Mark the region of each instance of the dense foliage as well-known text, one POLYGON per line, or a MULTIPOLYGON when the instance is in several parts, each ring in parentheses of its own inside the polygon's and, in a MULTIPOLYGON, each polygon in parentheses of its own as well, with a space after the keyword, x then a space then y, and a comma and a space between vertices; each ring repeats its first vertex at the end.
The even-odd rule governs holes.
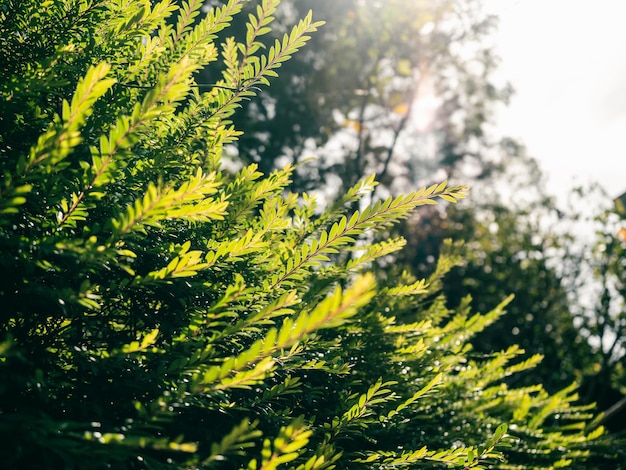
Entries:
MULTIPOLYGON (((290 190, 316 190, 324 197, 338 193, 371 172, 377 172, 376 198, 407 190, 417 183, 427 185, 445 177, 472 184, 472 207, 445 212, 433 207, 395 226, 390 233, 407 238, 407 248, 377 273, 387 277, 389 266, 410 268, 423 277, 430 272, 443 240, 449 237, 466 242, 463 266, 445 278, 443 287, 453 308, 465 294, 473 294, 472 307, 482 312, 491 308, 510 293, 516 294, 506 317, 476 337, 472 343, 483 352, 519 344, 529 353, 545 355, 543 363, 525 378, 543 382, 552 392, 573 381, 584 381, 583 402, 596 404, 613 416, 611 430, 624 434, 626 420, 615 414, 616 406, 626 412, 626 394, 618 383, 624 361, 623 301, 613 277, 623 277, 624 264, 610 262, 602 247, 619 248, 618 229, 602 214, 597 241, 581 251, 580 223, 576 222, 589 194, 569 211, 546 196, 541 170, 519 142, 494 133, 494 110, 510 96, 510 87, 499 82, 495 73, 498 60, 490 34, 497 20, 484 9, 481 0, 341 0, 284 0, 277 12, 277 36, 295 18, 312 8, 327 22, 308 47, 286 64, 287 72, 276 79, 269 90, 238 111, 237 123, 245 132, 228 152, 240 161, 257 162, 263 171, 315 157, 315 163, 297 166, 290 190), (599 299, 595 305, 586 305, 588 296, 599 299), (604 293, 591 287, 596 284, 607 286, 604 293)), ((235 33, 244 35, 245 25, 235 19, 235 33)), ((216 72, 207 68, 205 79, 216 72)), ((608 197, 594 198, 596 205, 608 197)))
POLYGON ((266 49, 258 40, 269 31, 278 0, 258 1, 241 42, 231 39, 215 42, 246 2, 235 0, 201 14, 202 2, 124 0, 26 1, 5 1, 0 12, 0 39, 7 54, 2 61, 0 244, 2 316, 0 326, 0 457, 4 468, 356 468, 418 466, 529 468, 592 464, 610 455, 590 454, 589 444, 602 435, 602 428, 591 425, 589 408, 576 406, 573 385, 551 395, 540 384, 514 388, 504 378, 533 367, 541 358, 519 359, 522 352, 517 346, 489 354, 473 352, 468 340, 501 316, 508 299, 486 314, 471 314, 467 297, 452 311, 437 290, 440 277, 460 260, 448 244, 430 279, 415 279, 408 273, 376 283, 369 266, 404 246, 401 237, 373 244, 371 234, 384 232, 416 208, 442 199, 451 203, 464 196, 465 187, 439 183, 404 195, 366 203, 377 183, 365 176, 329 207, 317 208, 315 196, 287 192, 294 169, 291 165, 263 176, 252 164, 233 174, 221 169, 222 148, 239 135, 230 120, 236 107, 257 91, 318 27, 310 13, 266 49), (193 77, 206 66, 223 70, 219 81, 198 84, 193 77))

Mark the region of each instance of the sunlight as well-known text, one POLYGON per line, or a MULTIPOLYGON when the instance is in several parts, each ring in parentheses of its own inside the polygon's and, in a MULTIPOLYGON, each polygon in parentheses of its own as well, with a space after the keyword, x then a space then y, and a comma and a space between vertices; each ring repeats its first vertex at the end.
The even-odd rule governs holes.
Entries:
POLYGON ((437 96, 434 84, 431 76, 427 73, 423 73, 418 86, 417 96, 412 106, 410 119, 411 127, 419 132, 424 133, 432 131, 434 126, 438 110, 441 104, 441 98, 437 96))

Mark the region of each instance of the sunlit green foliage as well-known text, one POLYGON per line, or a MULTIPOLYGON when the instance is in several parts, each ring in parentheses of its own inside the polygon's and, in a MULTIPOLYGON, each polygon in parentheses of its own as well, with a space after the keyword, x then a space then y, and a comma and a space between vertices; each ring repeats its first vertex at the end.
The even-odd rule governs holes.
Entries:
POLYGON ((547 468, 585 461, 588 443, 602 434, 602 427, 586 432, 590 409, 576 406, 573 386, 551 396, 539 385, 512 389, 503 379, 538 363, 535 356, 517 362, 523 352, 515 346, 492 354, 474 354, 468 340, 501 316, 508 299, 487 314, 471 314, 467 298, 452 312, 436 289, 438 278, 459 261, 452 246, 442 255, 433 279, 394 278, 378 284, 368 270, 373 261, 403 247, 403 239, 368 245, 370 234, 385 230, 419 206, 464 198, 466 187, 443 183, 353 209, 377 185, 372 177, 362 179, 331 207, 317 209, 315 196, 287 192, 295 168, 289 166, 265 176, 252 164, 232 175, 221 168, 222 149, 238 135, 230 120, 235 108, 259 89, 320 25, 309 14, 266 50, 256 39, 268 31, 277 0, 259 1, 243 41, 214 42, 245 2, 235 0, 201 15, 201 1, 78 0, 8 2, 0 13, 0 37, 13 57, 2 64, 0 235, 2 275, 0 341, 0 457, 4 468, 357 468, 443 465, 462 468, 547 468), (196 84, 195 73, 215 63, 223 77, 212 84, 196 84))

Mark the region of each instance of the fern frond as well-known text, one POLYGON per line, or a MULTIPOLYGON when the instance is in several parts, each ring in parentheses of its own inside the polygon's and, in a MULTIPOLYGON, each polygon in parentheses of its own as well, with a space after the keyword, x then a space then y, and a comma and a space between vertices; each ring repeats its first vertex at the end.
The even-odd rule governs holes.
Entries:
POLYGON ((338 253, 338 248, 355 242, 355 237, 369 229, 379 229, 385 227, 402 218, 407 217, 410 211, 420 205, 436 203, 433 198, 444 194, 452 198, 463 198, 465 187, 453 187, 446 189, 446 182, 419 190, 406 196, 391 197, 383 201, 378 201, 361 212, 355 211, 349 220, 343 215, 339 221, 334 223, 329 231, 322 231, 319 238, 304 245, 301 250, 295 252, 293 257, 287 260, 286 266, 272 278, 270 289, 273 289, 287 281, 291 283, 300 279, 298 273, 313 266, 317 266, 322 262, 329 260, 328 254, 338 253))
POLYGON ((93 104, 112 87, 116 80, 105 78, 110 69, 110 65, 105 62, 90 68, 85 75, 78 83, 76 90, 70 104, 64 99, 62 107, 62 115, 56 117, 47 131, 39 137, 36 145, 31 148, 28 161, 20 171, 23 175, 28 172, 34 167, 45 163, 48 173, 54 171, 54 167, 66 157, 82 140, 80 129, 91 112, 93 104))
POLYGON ((208 368, 196 385, 201 389, 205 390, 209 389, 220 390, 236 387, 249 387, 266 377, 275 367, 275 360, 272 356, 278 351, 293 345, 319 329, 331 328, 343 323, 356 314, 360 308, 369 302, 373 296, 373 276, 365 275, 355 281, 354 285, 344 292, 341 288, 337 288, 334 293, 318 305, 310 312, 302 312, 295 318, 288 317, 284 319, 280 329, 273 328, 267 331, 264 338, 256 341, 244 352, 228 359, 221 365, 208 368))
POLYGON ((278 436, 273 440, 266 438, 263 443, 262 454, 260 461, 256 459, 251 460, 247 467, 250 470, 275 470, 281 465, 295 460, 303 451, 308 443, 312 433, 303 423, 303 420, 300 418, 293 421, 290 425, 281 427, 278 436))
POLYGON ((145 232, 145 226, 160 226, 161 221, 173 219, 180 219, 190 221, 203 221, 223 219, 228 202, 222 199, 217 200, 206 196, 216 193, 218 185, 215 174, 204 175, 199 168, 194 177, 176 189, 168 186, 160 187, 150 183, 144 195, 129 206, 123 214, 111 220, 111 225, 113 229, 113 238, 117 239, 132 231, 145 232))

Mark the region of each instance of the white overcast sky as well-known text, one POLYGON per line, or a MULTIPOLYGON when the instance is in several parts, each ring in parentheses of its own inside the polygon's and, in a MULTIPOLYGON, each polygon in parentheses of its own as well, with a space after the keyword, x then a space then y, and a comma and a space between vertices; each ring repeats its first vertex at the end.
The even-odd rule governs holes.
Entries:
POLYGON ((517 138, 527 145, 529 153, 537 159, 548 178, 549 192, 564 199, 573 185, 594 181, 601 182, 611 197, 616 197, 626 189, 626 0, 488 0, 488 7, 500 16, 499 31, 496 38, 501 59, 501 74, 517 89, 511 105, 500 114, 499 127, 504 134, 517 138))

